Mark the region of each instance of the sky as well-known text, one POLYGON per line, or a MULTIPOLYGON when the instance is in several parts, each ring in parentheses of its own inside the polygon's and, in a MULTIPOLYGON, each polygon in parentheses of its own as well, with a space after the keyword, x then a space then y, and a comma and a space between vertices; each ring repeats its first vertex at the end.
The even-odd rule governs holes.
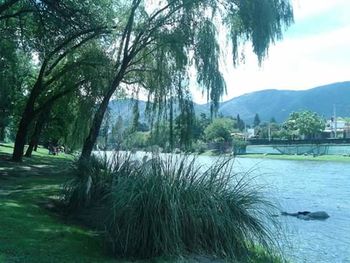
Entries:
MULTIPOLYGON (((280 89, 303 90, 335 82, 350 81, 350 0, 292 0, 294 12, 295 23, 284 32, 284 38, 270 47, 268 56, 259 68, 258 62, 249 45, 245 47, 245 63, 233 68, 231 56, 227 55, 222 61, 222 70, 227 86, 227 95, 223 96, 223 101, 251 92, 266 89, 280 89)), ((194 101, 198 103, 206 103, 206 97, 195 87, 192 91, 194 101)))

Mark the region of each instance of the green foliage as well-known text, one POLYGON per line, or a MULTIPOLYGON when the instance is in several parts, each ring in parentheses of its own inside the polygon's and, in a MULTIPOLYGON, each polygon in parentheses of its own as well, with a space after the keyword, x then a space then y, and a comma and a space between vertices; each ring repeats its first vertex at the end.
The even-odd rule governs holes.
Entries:
POLYGON ((126 136, 126 138, 123 142, 122 144, 124 149, 145 149, 148 145, 149 147, 150 137, 150 133, 148 132, 133 132, 126 136))
POLYGON ((260 122, 260 118, 258 114, 259 113, 256 113, 254 119, 253 123, 253 127, 256 127, 260 125, 261 121, 260 122))
POLYGON ((0 141, 13 139, 15 135, 16 125, 18 125, 18 116, 23 109, 24 100, 27 99, 25 95, 28 91, 27 87, 31 85, 33 80, 31 75, 35 72, 35 68, 29 56, 24 52, 18 48, 19 43, 12 37, 2 36, 0 40, 0 141))
POLYGON ((241 154, 247 153, 246 152, 247 142, 245 140, 241 139, 235 139, 232 141, 233 151, 234 155, 241 154))
POLYGON ((180 105, 180 114, 175 120, 176 134, 178 137, 179 141, 179 145, 184 147, 185 149, 190 147, 193 137, 193 129, 195 121, 195 115, 193 107, 193 104, 191 99, 185 99, 180 105))
POLYGON ((219 53, 220 49, 217 41, 216 34, 217 36, 216 28, 213 22, 206 18, 201 24, 199 30, 197 38, 197 42, 195 46, 195 61, 196 67, 198 71, 197 78, 198 83, 205 87, 207 91, 208 97, 213 104, 211 106, 211 112, 213 113, 217 110, 219 105, 219 101, 221 97, 226 91, 226 85, 222 75, 219 69, 219 53))
POLYGON ((283 125, 284 129, 291 135, 293 136, 297 135, 301 136, 302 135, 309 137, 313 137, 323 131, 325 127, 325 122, 323 118, 321 117, 316 113, 309 111, 302 111, 300 112, 295 112, 291 113, 289 117, 285 122, 283 125))
POLYGON ((236 125, 238 130, 240 131, 244 131, 245 127, 245 124, 243 120, 241 119, 239 113, 236 118, 236 125))
POLYGON ((207 141, 220 142, 228 142, 232 141, 232 138, 231 133, 233 132, 234 128, 234 122, 232 119, 226 118, 216 118, 218 119, 214 119, 212 123, 204 130, 205 138, 207 141))
POLYGON ((6 180, 1 179, 0 218, 0 262, 8 262, 15 263, 19 262, 52 263, 67 263, 71 262, 82 263, 90 262, 113 263, 178 263, 174 259, 152 259, 151 261, 117 260, 105 251, 103 245, 103 239, 100 234, 67 219, 63 220, 57 214, 59 207, 54 208, 55 212, 51 211, 53 204, 58 204, 57 197, 61 194, 62 184, 71 178, 68 170, 71 166, 73 159, 71 155, 48 155, 47 150, 40 148, 38 152, 34 152, 32 158, 24 158, 23 162, 19 164, 7 161, 10 157, 14 146, 7 144, 0 144, 0 156, 6 158, 0 158, 1 175, 7 174, 6 180))
MULTIPOLYGON (((34 125, 40 111, 49 104, 56 117, 59 110, 52 105, 55 96, 78 96, 77 100, 61 100, 61 109, 67 102, 79 108, 91 108, 85 113, 72 111, 67 118, 75 124, 50 125, 55 127, 54 131, 66 131, 66 135, 54 135, 78 148, 89 134, 89 140, 85 140, 91 146, 96 140, 106 108, 105 104, 113 95, 116 90, 121 91, 124 85, 135 85, 137 90, 142 88, 149 92, 149 99, 154 102, 153 112, 161 113, 169 104, 169 98, 176 98, 184 117, 181 122, 179 144, 186 148, 190 147, 191 134, 189 127, 191 123, 183 121, 190 115, 189 106, 189 68, 195 68, 198 83, 212 104, 212 112, 216 111, 220 99, 227 89, 219 67, 220 52, 218 28, 221 24, 229 29, 233 46, 237 47, 240 41, 251 40, 260 62, 267 51, 269 44, 280 38, 283 26, 288 26, 292 20, 291 8, 287 0, 268 0, 257 3, 251 0, 235 3, 229 0, 219 1, 208 0, 178 1, 163 1, 151 8, 146 1, 114 1, 110 0, 92 1, 20 1, 8 1, 0 5, 0 31, 4 40, 13 39, 11 54, 20 51, 33 55, 29 60, 35 61, 35 73, 22 75, 33 80, 19 95, 27 95, 21 109, 11 121, 15 125, 21 120, 23 125, 18 125, 14 159, 20 160, 22 154, 24 143, 34 125), (72 126, 81 127, 77 133, 72 126), (102 105, 100 110, 96 110, 97 104, 102 105), (75 92, 65 92, 74 88, 75 92), (91 126, 90 132, 86 129, 91 126), (96 118, 92 120, 95 112, 96 118)), ((4 138, 4 128, 9 126, 10 120, 2 117, 0 125, 0 139, 4 138)), ((13 62, 6 61, 6 68, 13 62)), ((175 145, 171 138, 171 149, 175 145)), ((169 130, 173 132, 173 122, 169 130)), ((83 147, 89 150, 93 147, 83 147)), ((12 89, 6 88, 7 93, 12 89)))
POLYGON ((111 132, 111 137, 110 142, 113 144, 119 145, 122 143, 123 139, 123 134, 125 129, 123 119, 121 115, 120 114, 117 118, 116 122, 113 126, 111 132))
POLYGON ((133 132, 138 131, 139 124, 140 112, 139 114, 138 100, 135 100, 133 107, 133 118, 131 126, 131 131, 133 132))
POLYGON ((293 21, 293 13, 290 2, 289 0, 265 1, 246 0, 244 1, 240 1, 237 8, 235 8, 236 3, 232 2, 229 4, 234 11, 227 14, 226 20, 230 29, 234 58, 234 63, 237 64, 239 51, 239 41, 241 37, 244 41, 251 40, 254 51, 257 55, 260 63, 267 54, 269 44, 281 39, 283 28, 289 26, 293 21))
POLYGON ((273 248, 274 240, 272 233, 272 215, 274 208, 249 181, 248 177, 235 174, 232 169, 232 161, 228 159, 218 160, 213 166, 208 168, 197 166, 194 159, 171 157, 161 158, 155 155, 149 160, 139 161, 135 156, 118 153, 108 161, 104 159, 95 159, 88 163, 79 163, 75 171, 76 177, 65 188, 64 200, 70 213, 81 218, 90 225, 103 231, 107 242, 117 258, 121 256, 145 258, 163 255, 184 255, 189 253, 209 255, 235 260, 248 260, 252 246, 258 245, 271 252, 273 248))

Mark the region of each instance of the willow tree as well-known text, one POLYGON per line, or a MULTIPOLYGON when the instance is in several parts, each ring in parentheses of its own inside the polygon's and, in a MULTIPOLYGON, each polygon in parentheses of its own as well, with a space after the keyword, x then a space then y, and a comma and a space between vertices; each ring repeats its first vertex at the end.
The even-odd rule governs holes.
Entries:
MULTIPOLYGON (((65 143, 72 133, 69 127, 71 124, 80 113, 75 110, 74 107, 80 108, 80 103, 86 103, 86 100, 90 101, 90 108, 93 108, 95 104, 100 98, 110 78, 111 60, 107 54, 100 47, 96 41, 88 44, 84 49, 74 53, 74 56, 67 56, 67 64, 73 64, 69 60, 79 61, 79 65, 76 66, 74 70, 58 79, 50 88, 49 92, 45 93, 38 97, 38 105, 35 109, 37 116, 33 122, 33 127, 29 142, 29 146, 26 152, 26 157, 30 157, 34 148, 38 144, 43 127, 50 122, 49 113, 54 109, 53 114, 59 107, 63 108, 60 112, 62 116, 61 124, 57 125, 59 129, 63 129, 65 134, 62 143, 65 143), (74 117, 68 118, 69 115, 74 117), (65 120, 67 119, 69 123, 65 120)), ((83 118, 88 124, 92 113, 83 118)), ((77 137, 86 136, 83 132, 77 137)), ((80 127, 77 127, 77 131, 81 131, 80 127)), ((86 124, 81 126, 86 126, 86 124)))
MULTIPOLYGON (((157 51, 162 48, 166 50, 167 57, 170 57, 169 63, 176 62, 177 69, 182 73, 194 60, 194 66, 197 72, 197 81, 208 95, 208 99, 212 102, 213 108, 217 107, 219 99, 225 91, 225 84, 219 67, 220 47, 218 41, 218 35, 217 25, 221 24, 228 29, 229 37, 232 42, 233 52, 233 60, 237 62, 238 56, 239 43, 250 40, 260 63, 266 55, 269 45, 282 37, 283 28, 291 23, 293 18, 291 5, 288 0, 266 0, 262 1, 250 0, 163 0, 156 5, 152 5, 149 1, 133 0, 128 3, 123 2, 118 8, 119 17, 116 18, 118 26, 123 29, 117 36, 115 40, 117 44, 115 56, 114 78, 95 114, 91 129, 83 147, 81 158, 86 158, 90 156, 100 128, 102 120, 110 99, 115 91, 120 87, 122 82, 137 72, 148 71, 147 65, 157 51)), ((162 89, 162 86, 156 86, 152 89, 162 89)))
POLYGON ((21 43, 21 47, 31 54, 35 54, 37 58, 37 71, 33 79, 33 84, 29 89, 29 93, 26 102, 18 127, 13 155, 13 161, 20 161, 22 157, 27 135, 30 127, 33 121, 40 114, 36 108, 40 105, 40 97, 49 96, 53 86, 64 76, 74 70, 84 62, 78 59, 68 60, 67 56, 75 56, 75 52, 91 41, 110 31, 108 28, 114 25, 113 21, 109 15, 113 10, 109 0, 105 0, 92 4, 88 1, 74 1, 70 0, 58 1, 31 1, 7 1, 12 4, 3 6, 2 18, 0 21, 0 27, 1 31, 10 33, 18 38, 17 41, 21 43))

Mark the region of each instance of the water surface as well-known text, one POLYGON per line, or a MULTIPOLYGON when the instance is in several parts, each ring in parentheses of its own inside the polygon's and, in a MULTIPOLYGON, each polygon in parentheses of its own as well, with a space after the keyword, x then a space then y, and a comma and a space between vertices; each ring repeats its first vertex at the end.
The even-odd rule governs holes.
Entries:
MULTIPOLYGON (((287 258, 296 263, 304 262, 317 263, 331 263, 350 262, 350 164, 337 162, 304 161, 276 160, 244 158, 236 158, 235 163, 235 168, 237 172, 251 171, 252 176, 256 176, 256 183, 264 185, 267 196, 279 204, 281 211, 293 212, 302 211, 326 211, 331 217, 324 221, 313 220, 309 221, 301 220, 294 217, 284 216, 277 217, 284 229, 285 238, 283 242, 283 249, 287 258)), ((198 163, 210 165, 217 161, 218 157, 198 156, 198 163)), ((141 157, 144 153, 138 153, 141 157)))
MULTIPOLYGON (((284 246, 284 250, 288 258, 295 262, 327 262, 331 263, 342 262, 350 262, 350 164, 345 163, 302 161, 276 160, 237 158, 235 163, 237 171, 243 171, 252 170, 253 175, 258 175, 256 180, 265 185, 269 196, 279 202, 281 210, 290 212, 303 211, 326 211, 331 217, 324 221, 313 220, 309 221, 302 220, 292 217, 280 216, 279 219, 284 227, 287 241, 284 246)), ((217 157, 200 156, 198 161, 208 164, 215 162, 217 157)))

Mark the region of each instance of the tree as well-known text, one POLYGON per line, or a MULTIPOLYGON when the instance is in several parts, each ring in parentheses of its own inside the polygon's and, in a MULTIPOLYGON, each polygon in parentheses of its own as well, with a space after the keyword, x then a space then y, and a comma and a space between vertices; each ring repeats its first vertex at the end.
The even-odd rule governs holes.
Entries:
POLYGON ((117 118, 115 125, 112 127, 111 136, 111 142, 112 144, 121 145, 123 136, 124 129, 124 125, 122 116, 119 115, 117 118))
MULTIPOLYGON (((108 65, 110 62, 109 58, 93 43, 75 55, 74 60, 79 59, 86 62, 77 67, 75 70, 68 75, 62 76, 61 79, 51 86, 50 95, 46 97, 38 96, 38 105, 36 108, 37 116, 33 121, 34 130, 32 134, 28 149, 25 156, 30 157, 32 151, 39 140, 42 129, 47 122, 50 121, 49 112, 53 109, 57 109, 56 105, 59 101, 64 104, 62 113, 61 120, 57 128, 66 131, 65 135, 61 134, 61 137, 65 137, 64 142, 69 135, 68 132, 70 123, 66 123, 65 119, 73 119, 77 116, 72 116, 72 112, 65 112, 69 103, 76 103, 88 96, 94 98, 92 99, 97 101, 105 86, 106 78, 108 81, 108 65), (64 99, 64 97, 69 97, 68 99, 64 99)), ((73 59, 69 56, 68 60, 73 59)), ((91 105, 92 108, 95 105, 91 105)))
POLYGON ((182 103, 181 102, 181 107, 179 116, 175 119, 177 135, 179 139, 179 144, 186 149, 189 149, 191 145, 193 137, 193 130, 195 119, 195 115, 192 101, 189 97, 187 100, 182 103))
POLYGON ((133 117, 131 127, 131 132, 135 132, 138 131, 139 127, 139 121, 140 115, 139 111, 138 100, 136 100, 134 101, 133 110, 133 117))
POLYGON ((241 119, 239 113, 236 118, 237 124, 237 129, 240 131, 244 131, 245 127, 245 124, 243 120, 241 119))
POLYGON ((253 127, 258 127, 260 124, 261 123, 260 118, 258 114, 259 113, 256 113, 254 119, 253 123, 253 127))
MULTIPOLYGON (((91 5, 86 2, 81 2, 67 1, 61 5, 55 2, 49 1, 17 1, 19 5, 13 5, 6 10, 11 12, 11 8, 21 8, 22 4, 29 14, 21 17, 21 30, 18 34, 22 40, 22 46, 30 52, 37 55, 38 59, 38 68, 34 83, 29 90, 29 94, 19 123, 17 131, 13 156, 13 161, 20 161, 22 157, 24 146, 29 129, 33 121, 41 111, 36 109, 41 97, 49 97, 51 89, 64 75, 68 74, 79 66, 85 63, 78 58, 68 60, 68 56, 76 56, 76 51, 90 41, 100 36, 108 31, 105 16, 109 18, 107 14, 110 9, 108 9, 108 1, 101 1, 101 4, 91 5), (105 13, 101 13, 103 9, 105 13)), ((0 27, 7 32, 8 25, 0 20, 0 27)), ((16 15, 9 18, 15 19, 16 15)))
POLYGON ((119 16, 116 22, 121 30, 121 34, 116 34, 116 42, 120 45, 116 48, 114 77, 97 110, 88 136, 85 141, 80 159, 89 158, 98 134, 109 101, 115 91, 120 87, 122 83, 133 84, 137 83, 151 91, 155 97, 168 95, 169 87, 164 86, 164 82, 160 80, 161 72, 168 68, 173 72, 185 73, 190 61, 190 54, 193 54, 195 67, 197 71, 197 81, 208 94, 208 98, 212 103, 212 110, 217 108, 220 97, 225 91, 226 87, 219 69, 219 59, 220 49, 217 41, 218 37, 216 26, 212 21, 220 12, 221 20, 229 30, 233 48, 233 58, 236 63, 238 56, 238 44, 240 40, 251 40, 254 51, 257 55, 260 63, 266 55, 267 49, 270 43, 281 38, 283 27, 289 25, 293 19, 291 7, 288 0, 271 0, 263 1, 247 0, 236 3, 228 0, 220 1, 193 0, 189 1, 161 1, 153 11, 147 12, 142 0, 134 0, 124 5, 117 11, 125 16, 119 16), (158 68, 165 63, 168 67, 158 68), (152 63, 159 67, 152 67, 152 63))
POLYGON ((232 141, 232 137, 231 134, 233 131, 234 122, 232 119, 226 118, 216 118, 218 119, 214 119, 212 123, 204 130, 205 138, 207 141, 218 142, 228 142, 232 141))
POLYGON ((34 73, 34 66, 29 55, 19 48, 19 43, 12 37, 10 37, 5 34, 0 39, 0 141, 5 140, 5 133, 11 137, 13 136, 9 132, 10 126, 16 126, 17 118, 19 112, 23 107, 23 101, 28 90, 26 87, 31 84, 31 79, 30 75, 34 73))
POLYGON ((299 112, 294 112, 290 114, 288 119, 287 119, 283 125, 284 129, 288 131, 289 134, 294 135, 298 134, 299 136, 303 135, 307 137, 311 137, 312 138, 323 131, 325 127, 325 122, 322 117, 320 117, 317 113, 309 111, 301 111, 299 112))

